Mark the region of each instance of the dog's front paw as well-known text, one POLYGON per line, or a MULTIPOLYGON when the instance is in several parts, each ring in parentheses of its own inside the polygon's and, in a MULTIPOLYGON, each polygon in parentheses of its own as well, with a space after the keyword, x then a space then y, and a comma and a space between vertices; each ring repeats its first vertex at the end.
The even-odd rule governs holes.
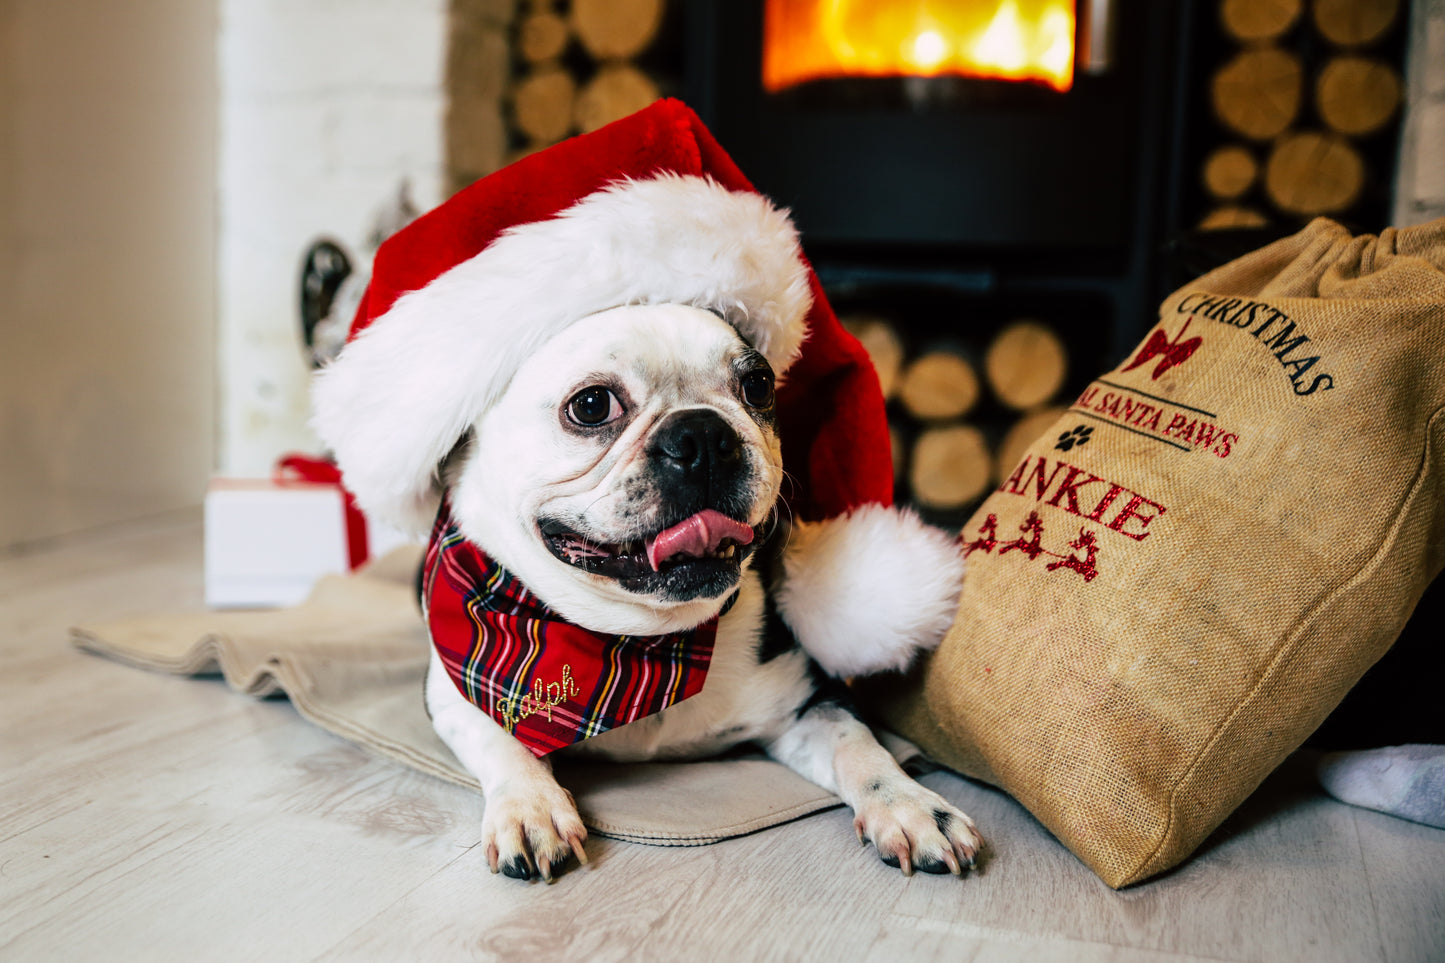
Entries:
POLYGON ((572 855, 582 864, 588 863, 584 845, 587 834, 570 793, 554 783, 549 786, 533 785, 522 791, 498 791, 486 800, 483 818, 483 842, 489 867, 493 873, 500 872, 510 877, 526 880, 538 875, 548 883, 572 855))
POLYGON ((965 867, 972 869, 984 842, 971 819, 934 792, 908 779, 879 780, 868 786, 865 797, 855 811, 854 826, 861 843, 873 842, 882 861, 910 876, 915 869, 928 873, 961 875, 965 867))

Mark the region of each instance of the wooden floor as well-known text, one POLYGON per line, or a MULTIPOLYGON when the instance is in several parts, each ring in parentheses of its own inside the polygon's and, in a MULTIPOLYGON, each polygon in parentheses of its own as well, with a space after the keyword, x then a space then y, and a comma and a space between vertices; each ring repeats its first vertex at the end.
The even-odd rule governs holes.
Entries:
POLYGON ((1291 760, 1182 870, 1118 894, 1106 888, 1007 796, 943 773, 924 779, 975 817, 995 848, 985 872, 973 878, 903 877, 856 844, 847 812, 835 810, 752 836, 695 849, 662 849, 593 838, 593 865, 546 886, 491 876, 477 847, 480 797, 367 755, 301 720, 285 700, 253 701, 215 682, 154 675, 70 650, 65 630, 72 622, 200 605, 202 536, 196 518, 185 516, 100 533, 0 559, 0 960, 651 960, 856 960, 1119 961, 1212 960, 1445 961, 1445 833, 1325 799, 1310 784, 1306 759, 1291 760))

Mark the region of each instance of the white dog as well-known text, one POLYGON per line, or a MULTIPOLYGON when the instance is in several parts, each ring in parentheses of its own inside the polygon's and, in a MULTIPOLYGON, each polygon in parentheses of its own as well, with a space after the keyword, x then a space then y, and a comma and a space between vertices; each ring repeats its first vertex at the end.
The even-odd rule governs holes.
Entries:
POLYGON ((952 621, 963 565, 953 540, 905 513, 872 505, 824 522, 789 524, 778 512, 785 474, 775 420, 774 374, 796 359, 811 301, 807 271, 787 218, 755 194, 729 192, 703 178, 662 176, 619 184, 590 196, 555 219, 522 225, 396 304, 354 340, 318 379, 316 428, 335 451, 346 482, 368 513, 433 531, 422 595, 434 641, 425 699, 435 729, 486 794, 482 838, 493 873, 550 880, 572 855, 584 863, 586 831, 570 794, 555 780, 547 752, 586 753, 622 760, 697 757, 749 742, 852 806, 858 835, 901 870, 963 873, 982 843, 970 818, 906 775, 853 712, 840 677, 905 666, 918 648, 935 644, 952 621))

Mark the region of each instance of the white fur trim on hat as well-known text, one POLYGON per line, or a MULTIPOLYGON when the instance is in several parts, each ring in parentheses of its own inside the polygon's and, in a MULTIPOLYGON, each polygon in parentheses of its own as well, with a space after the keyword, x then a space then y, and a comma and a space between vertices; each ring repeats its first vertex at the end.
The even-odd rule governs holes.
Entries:
POLYGON ((812 303, 808 270, 789 217, 757 193, 729 191, 704 176, 662 174, 644 179, 620 181, 590 195, 553 218, 511 227, 481 252, 404 296, 345 347, 338 359, 318 374, 313 388, 314 428, 334 453, 346 484, 367 514, 413 532, 426 532, 437 504, 437 467, 473 422, 496 401, 523 360, 553 336, 587 315, 625 304, 682 303, 719 312, 766 358, 780 376, 798 356, 812 303))

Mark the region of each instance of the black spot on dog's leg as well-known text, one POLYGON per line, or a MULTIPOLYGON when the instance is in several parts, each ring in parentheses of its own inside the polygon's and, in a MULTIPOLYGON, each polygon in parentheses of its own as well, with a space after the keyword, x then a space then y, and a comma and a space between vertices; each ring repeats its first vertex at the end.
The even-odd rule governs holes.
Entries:
POLYGON ((949 835, 951 822, 953 818, 952 814, 940 809, 935 809, 932 814, 936 825, 939 831, 947 837, 949 835))
POLYGON ((866 787, 866 791, 870 793, 876 793, 882 790, 882 784, 881 780, 875 780, 866 787))
POLYGON ((849 688, 839 679, 827 675, 815 661, 809 659, 808 670, 813 690, 809 697, 796 711, 796 717, 801 718, 813 709, 822 706, 832 706, 856 718, 861 718, 849 688))
POLYGON ((763 625, 757 653, 758 664, 766 664, 781 656, 799 648, 796 638, 777 613, 771 596, 767 596, 764 603, 765 607, 763 625))
POLYGON ((799 649, 797 640, 778 612, 775 602, 776 590, 781 574, 781 555, 787 539, 787 526, 779 525, 763 542, 753 556, 753 568, 758 574, 764 588, 764 603, 763 622, 757 654, 758 664, 766 664, 781 656, 799 649))

